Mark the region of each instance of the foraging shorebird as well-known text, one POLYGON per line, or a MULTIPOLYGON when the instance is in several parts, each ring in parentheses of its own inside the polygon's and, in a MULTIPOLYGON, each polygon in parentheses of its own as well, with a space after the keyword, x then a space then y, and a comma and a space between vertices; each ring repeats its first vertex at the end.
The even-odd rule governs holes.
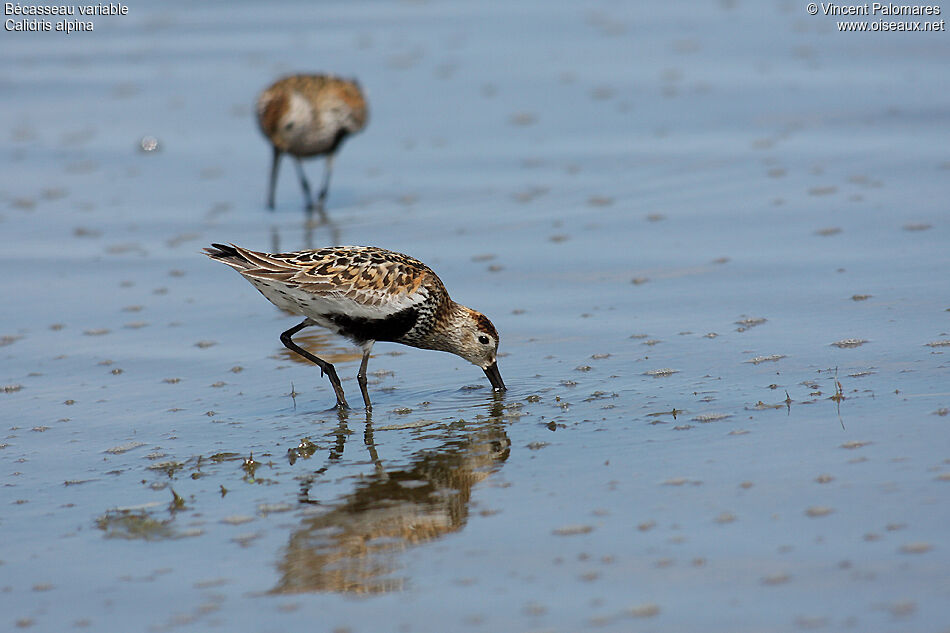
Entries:
POLYGON ((451 352, 482 368, 495 391, 506 390, 497 366, 498 332, 487 317, 452 300, 439 277, 423 263, 409 256, 370 246, 341 246, 279 254, 258 252, 232 245, 214 244, 204 252, 211 258, 235 269, 277 307, 306 317, 302 322, 282 333, 279 339, 287 348, 318 365, 328 377, 335 391, 338 408, 349 408, 339 378, 333 365, 298 346, 291 337, 303 328, 318 325, 350 339, 363 349, 362 359, 357 377, 367 411, 373 408, 367 391, 366 368, 375 341, 396 342, 419 348, 451 352))
POLYGON ((334 157, 345 138, 364 129, 368 116, 367 103, 357 82, 327 75, 296 74, 279 80, 263 91, 257 101, 257 117, 260 128, 273 147, 273 158, 268 189, 267 207, 273 210, 277 176, 281 157, 285 152, 294 158, 305 199, 305 209, 311 213, 315 207, 325 218, 324 204, 327 196, 334 157), (302 159, 325 155, 324 179, 315 204, 303 168, 302 159))

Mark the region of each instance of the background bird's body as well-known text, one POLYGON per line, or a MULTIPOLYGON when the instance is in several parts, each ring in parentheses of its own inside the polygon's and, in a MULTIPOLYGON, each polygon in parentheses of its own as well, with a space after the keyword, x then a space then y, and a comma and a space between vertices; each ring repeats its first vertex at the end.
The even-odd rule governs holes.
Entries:
POLYGON ((286 346, 316 363, 330 375, 341 406, 346 406, 332 366, 294 345, 289 337, 304 327, 318 325, 348 338, 363 348, 363 362, 358 376, 366 405, 371 407, 365 387, 365 370, 371 348, 376 341, 390 341, 421 348, 452 352, 483 368, 496 391, 505 389, 496 365, 498 334, 488 317, 453 301, 439 278, 428 266, 409 256, 374 247, 344 246, 281 254, 268 254, 233 246, 214 244, 212 249, 205 249, 208 256, 233 267, 277 307, 306 317, 305 321, 280 337, 286 346))
POLYGON ((262 92, 257 101, 257 117, 260 128, 273 147, 273 159, 268 194, 268 208, 274 208, 274 197, 280 158, 285 152, 294 157, 304 193, 307 210, 312 210, 315 205, 300 161, 305 158, 327 156, 323 185, 318 196, 316 208, 322 212, 328 189, 333 157, 346 137, 362 130, 368 120, 368 106, 359 85, 354 81, 326 75, 314 75, 298 74, 277 81, 262 92))

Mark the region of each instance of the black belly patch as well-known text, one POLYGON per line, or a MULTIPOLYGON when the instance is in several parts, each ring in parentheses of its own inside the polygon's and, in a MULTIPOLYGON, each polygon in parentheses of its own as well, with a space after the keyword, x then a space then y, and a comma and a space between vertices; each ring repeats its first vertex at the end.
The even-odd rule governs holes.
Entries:
POLYGON ((371 319, 363 317, 353 317, 344 314, 334 313, 322 315, 328 320, 334 323, 339 329, 339 333, 359 343, 370 340, 395 342, 411 330, 417 321, 418 313, 415 308, 408 308, 381 319, 371 319))
POLYGON ((336 134, 334 138, 331 147, 325 152, 328 154, 334 154, 339 148, 342 143, 347 137, 348 133, 345 129, 340 129, 336 134))

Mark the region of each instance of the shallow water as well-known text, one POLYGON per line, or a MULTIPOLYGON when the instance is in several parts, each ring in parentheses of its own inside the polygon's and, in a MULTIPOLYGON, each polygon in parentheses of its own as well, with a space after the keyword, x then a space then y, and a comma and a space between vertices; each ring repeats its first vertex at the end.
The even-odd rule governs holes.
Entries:
MULTIPOLYGON (((230 3, 131 5, 128 16, 96 18, 93 33, 4 33, 3 169, 0 194, 4 302, 0 303, 0 462, 3 466, 0 560, 0 629, 109 630, 546 631, 947 630, 950 466, 950 313, 947 125, 950 114, 946 33, 838 33, 831 18, 809 15, 796 3, 713 2, 685 7, 606 2, 580 7, 527 0, 499 7, 470 3, 230 3), (334 413, 332 391, 318 370, 283 350, 277 335, 294 324, 231 271, 199 254, 212 240, 277 251, 336 243, 372 243, 412 254, 436 268, 455 298, 490 315, 500 332, 505 395, 492 395, 481 371, 451 356, 379 343, 369 367, 374 412, 334 413), (371 104, 371 124, 338 155, 329 200, 330 225, 305 226, 295 174, 284 165, 274 214, 263 209, 269 151, 251 122, 254 94, 282 72, 322 69, 359 77, 371 104), (158 138, 158 151, 140 151, 146 136, 158 138)), ((314 331, 300 338, 337 365, 350 400, 358 402, 358 353, 344 341, 314 331)), ((306 166, 315 182, 323 164, 306 166)))

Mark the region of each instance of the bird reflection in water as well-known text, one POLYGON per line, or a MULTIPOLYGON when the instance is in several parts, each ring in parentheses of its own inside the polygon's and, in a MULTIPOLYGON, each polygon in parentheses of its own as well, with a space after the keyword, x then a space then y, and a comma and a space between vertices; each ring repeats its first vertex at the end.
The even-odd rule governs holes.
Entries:
MULTIPOLYGON (((329 218, 317 219, 307 216, 300 226, 301 247, 293 247, 297 243, 294 239, 291 245, 282 247, 281 230, 277 223, 271 223, 270 228, 270 253, 279 253, 291 250, 310 249, 315 248, 314 234, 316 229, 326 229, 327 238, 320 241, 320 245, 337 245, 342 243, 342 233, 340 227, 336 222, 329 218)), ((296 237, 296 221, 292 224, 292 228, 288 229, 291 238, 296 237)))
MULTIPOLYGON (((511 442, 505 431, 502 403, 495 394, 490 418, 474 422, 460 422, 445 431, 445 438, 441 446, 414 454, 407 466, 386 470, 376 450, 370 413, 366 413, 364 442, 376 471, 358 482, 354 490, 337 501, 325 505, 312 499, 312 486, 342 455, 348 431, 346 412, 341 412, 335 445, 330 449, 329 464, 306 478, 301 484, 300 501, 327 510, 305 518, 293 532, 277 566, 281 577, 272 593, 336 592, 371 594, 403 590, 408 580, 397 575, 401 554, 409 548, 461 530, 467 522, 473 487, 499 469, 509 455, 511 442)), ((313 448, 304 444, 291 451, 292 456, 302 457, 313 448)))

